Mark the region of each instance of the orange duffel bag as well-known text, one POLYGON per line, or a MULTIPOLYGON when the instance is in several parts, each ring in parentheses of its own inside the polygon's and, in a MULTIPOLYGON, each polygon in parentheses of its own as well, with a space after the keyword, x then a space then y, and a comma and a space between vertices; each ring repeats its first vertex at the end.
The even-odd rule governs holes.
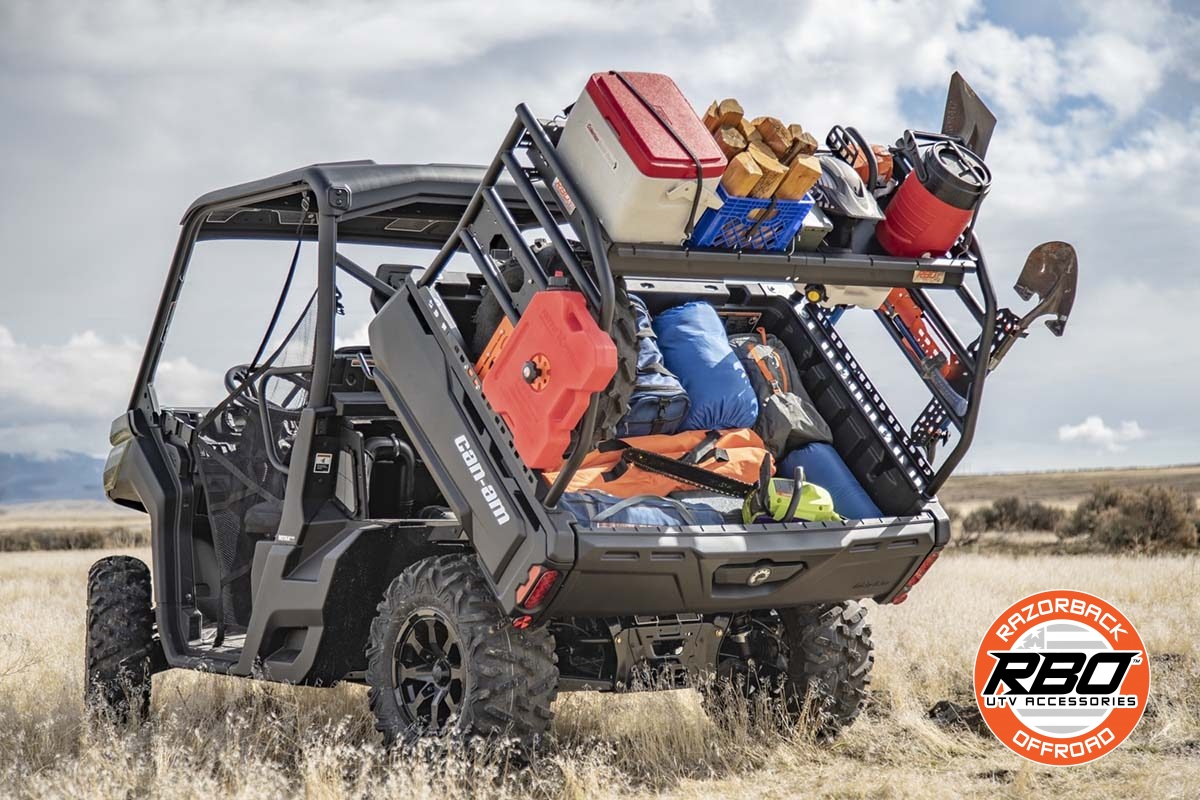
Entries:
MULTIPOLYGON (((565 490, 573 492, 589 489, 600 490, 621 498, 649 495, 665 496, 674 491, 696 489, 696 486, 678 478, 648 471, 626 461, 621 454, 631 448, 647 451, 679 460, 683 463, 750 484, 757 482, 763 459, 771 457, 758 434, 747 428, 720 431, 688 431, 670 435, 652 435, 611 440, 602 443, 587 455, 565 490)), ((553 483, 557 472, 546 472, 545 477, 553 483)))

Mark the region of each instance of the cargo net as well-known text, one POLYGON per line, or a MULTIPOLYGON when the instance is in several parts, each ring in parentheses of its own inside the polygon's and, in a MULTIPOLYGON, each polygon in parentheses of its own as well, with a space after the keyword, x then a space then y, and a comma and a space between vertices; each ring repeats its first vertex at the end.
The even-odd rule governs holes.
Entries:
POLYGON ((275 535, 282 513, 286 474, 273 464, 271 450, 282 464, 288 464, 301 411, 307 403, 313 358, 315 304, 311 299, 280 345, 254 371, 242 371, 237 378, 237 389, 199 424, 195 440, 199 471, 205 498, 205 506, 220 571, 220 587, 209 587, 216 600, 219 645, 227 625, 246 626, 250 611, 250 569, 256 542, 275 535))

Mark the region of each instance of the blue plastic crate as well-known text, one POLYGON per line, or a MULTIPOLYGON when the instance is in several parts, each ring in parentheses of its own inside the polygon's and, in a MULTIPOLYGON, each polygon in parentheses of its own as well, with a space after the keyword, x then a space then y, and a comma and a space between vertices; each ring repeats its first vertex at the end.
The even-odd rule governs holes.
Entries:
POLYGON ((734 197, 729 196, 723 187, 718 186, 717 192, 724 204, 718 209, 707 209, 700 218, 693 231, 691 240, 692 246, 734 249, 784 250, 789 247, 814 203, 809 193, 801 200, 780 200, 734 197))

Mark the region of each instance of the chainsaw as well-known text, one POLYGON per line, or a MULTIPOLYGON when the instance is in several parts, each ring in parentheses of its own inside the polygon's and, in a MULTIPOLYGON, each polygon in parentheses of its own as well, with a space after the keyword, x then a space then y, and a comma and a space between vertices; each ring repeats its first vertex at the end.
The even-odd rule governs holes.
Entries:
POLYGON ((831 495, 826 489, 805 480, 803 469, 798 467, 791 478, 772 477, 772 458, 768 456, 762 460, 759 479, 756 483, 749 483, 708 471, 700 467, 639 448, 629 448, 622 453, 622 460, 643 470, 672 477, 683 482, 724 495, 743 499, 742 517, 745 524, 772 522, 804 521, 808 522, 841 521, 842 517, 836 513, 831 495))

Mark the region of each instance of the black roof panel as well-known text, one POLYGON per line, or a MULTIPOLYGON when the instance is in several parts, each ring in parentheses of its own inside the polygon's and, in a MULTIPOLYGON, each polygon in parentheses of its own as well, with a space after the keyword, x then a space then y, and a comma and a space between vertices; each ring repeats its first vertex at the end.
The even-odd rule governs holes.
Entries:
MULTIPOLYGON (((318 212, 346 219, 339 224, 339 240, 402 244, 440 244, 450 235, 484 176, 487 168, 476 165, 440 164, 411 165, 395 164, 381 165, 369 160, 316 164, 207 193, 192 203, 184 218, 204 209, 210 209, 199 238, 294 238, 300 218, 296 195, 304 187, 311 189, 318 212)), ((531 225, 535 220, 513 183, 502 178, 496 189, 520 225, 531 225)), ((304 233, 306 239, 316 236, 316 224, 304 233)))

